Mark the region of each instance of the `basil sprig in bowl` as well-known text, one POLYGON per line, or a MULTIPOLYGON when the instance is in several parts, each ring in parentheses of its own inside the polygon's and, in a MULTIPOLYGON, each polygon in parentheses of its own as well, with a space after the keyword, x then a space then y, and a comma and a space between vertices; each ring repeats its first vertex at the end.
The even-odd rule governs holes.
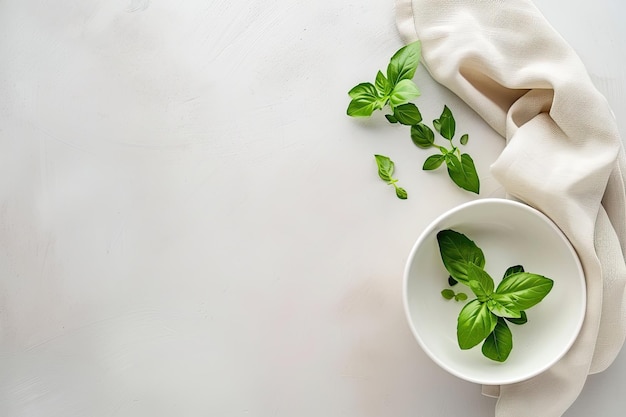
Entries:
POLYGON ((459 206, 445 213, 428 226, 414 245, 406 265, 404 281, 404 306, 411 329, 417 341, 428 356, 445 370, 465 380, 488 385, 510 384, 530 378, 549 368, 565 354, 574 342, 581 328, 585 312, 586 298, 584 275, 576 253, 567 239, 553 222, 540 212, 524 204, 504 199, 481 199, 459 206))

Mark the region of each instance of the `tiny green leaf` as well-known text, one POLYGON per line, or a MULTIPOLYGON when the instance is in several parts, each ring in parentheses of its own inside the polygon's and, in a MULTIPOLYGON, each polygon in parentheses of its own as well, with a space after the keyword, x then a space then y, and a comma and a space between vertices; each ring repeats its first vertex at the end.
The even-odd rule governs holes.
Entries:
POLYGON ((408 44, 397 51, 391 58, 387 68, 387 78, 390 84, 394 86, 401 80, 413 78, 420 59, 421 51, 421 45, 419 41, 415 41, 415 42, 408 44))
POLYGON ((441 291, 441 294, 445 299, 450 300, 455 297, 455 293, 453 290, 449 289, 445 289, 441 291))
POLYGON ((387 97, 389 94, 391 90, 391 85, 381 71, 378 71, 375 81, 375 86, 379 97, 387 97))
POLYGON ((408 79, 402 79, 394 86, 389 98, 390 105, 393 107, 396 107, 406 103, 410 100, 419 96, 420 92, 416 84, 412 80, 408 79))
POLYGON ((433 145, 434 141, 434 133, 426 124, 420 123, 411 127, 411 138, 414 144, 419 147, 425 149, 429 148, 433 145))
POLYGON ((501 281, 491 298, 496 301, 509 310, 515 310, 519 311, 529 309, 538 303, 551 291, 554 282, 549 278, 536 274, 525 272, 520 272, 508 276, 501 281))
POLYGON ((478 300, 473 300, 463 307, 459 315, 457 322, 457 340, 460 348, 464 350, 469 349, 477 345, 485 339, 494 329, 497 323, 497 317, 490 312, 486 305, 478 300))
MULTIPOLYGON (((455 131, 455 120, 452 113, 448 107, 444 105, 443 111, 439 119, 436 120, 438 127, 436 126, 438 132, 446 139, 450 140, 454 137, 455 131)), ((435 121, 432 123, 435 124, 435 121)))
POLYGON ((396 196, 401 199, 407 199, 408 197, 406 190, 400 187, 396 186, 395 188, 396 196))
POLYGON ((524 312, 526 311, 520 311, 520 316, 519 318, 505 317, 506 320, 514 324, 518 325, 522 325, 526 323, 527 323, 528 319, 527 318, 527 314, 524 312))
POLYGON ((480 301, 486 301, 493 292, 494 288, 494 281, 490 276, 483 268, 478 266, 471 262, 467 266, 467 275, 470 289, 471 289, 480 301))
POLYGON ((456 280, 451 276, 449 276, 448 279, 448 283, 450 286, 454 286, 458 284, 458 281, 456 280))
POLYGON ((394 108, 394 113, 393 115, 398 122, 404 125, 408 125, 410 126, 418 124, 422 121, 422 117, 420 112, 416 105, 412 103, 408 103, 400 105, 394 108))
POLYGON ((468 271, 468 266, 470 263, 481 268, 484 267, 485 259, 483 252, 474 242, 461 233, 448 229, 437 232, 437 239, 442 260, 445 267, 448 272, 454 279, 467 285, 469 284, 468 271))
POLYGON ((480 184, 478 175, 472 159, 468 154, 462 154, 460 161, 456 155, 449 153, 448 152, 446 160, 449 175, 453 182, 463 189, 479 194, 480 184))
POLYGON ((505 362, 513 348, 512 334, 503 318, 498 318, 497 323, 494 329, 485 340, 482 346, 482 354, 488 358, 498 362, 505 362))
POLYGON ((460 139, 460 143, 463 145, 466 145, 468 142, 469 137, 468 134, 463 134, 460 139))
POLYGON ((422 168, 424 170, 432 170, 436 169, 440 166, 441 166, 445 159, 445 156, 440 154, 436 154, 428 157, 425 161, 422 168))
POLYGON ((516 273, 523 272, 524 272, 524 269, 522 265, 517 265, 507 268, 507 269, 504 274, 503 278, 505 278, 516 273))
POLYGON ((398 121, 393 115, 387 114, 386 113, 385 118, 391 123, 398 123, 398 121))
POLYGON ((454 297, 456 301, 463 301, 467 300, 468 297, 467 294, 460 292, 462 293, 456 293, 454 297))
POLYGON ((383 155, 374 155, 375 157, 378 169, 378 174, 381 179, 388 182, 391 182, 394 169, 394 164, 392 160, 388 157, 383 155))

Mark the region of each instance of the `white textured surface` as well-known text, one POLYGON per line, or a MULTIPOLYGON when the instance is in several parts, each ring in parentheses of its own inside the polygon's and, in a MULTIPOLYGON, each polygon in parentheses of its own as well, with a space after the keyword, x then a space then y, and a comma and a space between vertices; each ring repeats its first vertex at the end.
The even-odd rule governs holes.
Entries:
MULTIPOLYGON (((474 197, 451 186, 443 172, 425 173, 419 169, 427 153, 412 146, 405 129, 387 124, 381 117, 359 122, 345 116, 348 88, 373 76, 399 46, 392 1, 195 1, 175 2, 140 0, 86 1, 0 0, 0 412, 0 416, 147 416, 468 416, 492 416, 494 400, 480 396, 480 387, 451 377, 431 362, 413 340, 401 308, 402 271, 411 246, 424 227, 442 211, 474 197), (372 154, 385 153, 397 162, 397 176, 410 195, 402 202, 377 178, 372 154)), ((538 7, 580 55, 597 85, 613 106, 622 134, 626 135, 624 6, 616 0, 562 3, 556 0, 537 0, 538 7)), ((419 70, 416 79, 424 93, 417 103, 428 120, 438 115, 444 102, 454 109, 459 128, 471 133, 469 148, 483 177, 483 198, 502 193, 487 171, 504 144, 476 116, 419 70)), ((566 417, 622 416, 626 401, 620 390, 626 383, 626 357, 623 353, 608 371, 592 377, 566 417)))

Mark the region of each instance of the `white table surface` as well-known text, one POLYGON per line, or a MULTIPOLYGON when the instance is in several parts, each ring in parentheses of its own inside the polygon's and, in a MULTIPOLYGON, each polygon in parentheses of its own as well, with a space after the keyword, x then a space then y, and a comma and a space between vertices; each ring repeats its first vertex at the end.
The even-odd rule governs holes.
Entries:
MULTIPOLYGON (((401 44, 394 20, 394 1, 280 0, 257 1, 71 0, 0 0, 0 416, 160 417, 179 416, 375 417, 492 416, 495 400, 481 396, 480 387, 448 375, 427 358, 410 334, 401 304, 402 271, 411 246, 424 227, 442 211, 476 197, 452 186, 444 171, 424 172, 419 169, 427 154, 413 146, 404 127, 388 125, 380 115, 366 122, 345 116, 349 87, 372 78, 401 44), (396 161, 398 178, 410 195, 403 202, 377 177, 373 153, 384 153, 396 161)), ((537 6, 580 54, 598 88, 607 96, 626 136, 626 28, 623 24, 624 8, 618 0, 579 1, 537 0, 537 6)), ((482 197, 504 195, 487 170, 505 144, 477 116, 420 69, 415 78, 423 93, 417 102, 426 119, 437 117, 444 103, 454 109, 459 128, 470 133, 469 149, 482 176, 482 197)), ((621 417, 626 406, 626 357, 623 352, 607 372, 591 377, 566 417, 621 417)))

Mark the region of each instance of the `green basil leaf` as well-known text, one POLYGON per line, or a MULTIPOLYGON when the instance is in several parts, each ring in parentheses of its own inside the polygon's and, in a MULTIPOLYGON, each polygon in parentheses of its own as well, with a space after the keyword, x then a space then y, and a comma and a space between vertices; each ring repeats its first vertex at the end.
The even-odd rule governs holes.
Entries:
POLYGON ((393 115, 387 114, 386 113, 385 118, 391 123, 398 123, 398 121, 393 115))
POLYGON ((504 306, 496 300, 491 299, 487 301, 487 305, 491 312, 500 317, 507 318, 517 319, 521 317, 521 311, 517 310, 513 310, 504 306))
POLYGON ((405 189, 396 186, 395 188, 396 196, 401 199, 407 199, 408 197, 408 195, 405 189))
POLYGON ((463 307, 458 317, 457 324, 457 340, 460 348, 464 350, 469 349, 477 345, 490 335, 497 323, 497 317, 490 312, 486 305, 478 300, 473 300, 463 307))
POLYGON ((519 318, 515 318, 505 317, 506 320, 514 324, 518 325, 522 325, 526 323, 527 323, 528 319, 527 320, 527 315, 525 311, 520 311, 520 316, 519 318))
POLYGON ((441 294, 445 299, 450 300, 455 297, 455 293, 453 290, 449 289, 445 289, 441 291, 441 294))
POLYGON ((463 145, 466 145, 468 142, 469 137, 468 134, 463 134, 460 139, 460 143, 463 145))
POLYGON ((436 154, 428 157, 425 161, 422 168, 424 170, 433 170, 438 168, 442 164, 445 159, 444 155, 436 154))
POLYGON ((522 265, 517 265, 507 268, 507 269, 504 274, 503 278, 505 278, 513 274, 521 272, 524 272, 524 269, 522 265))
POLYGON ((437 232, 437 239, 442 260, 445 267, 449 274, 456 280, 467 285, 469 284, 468 273, 468 265, 473 264, 481 268, 485 266, 485 258, 481 249, 471 240, 461 233, 448 229, 437 232))
POLYGON ((486 339, 482 346, 482 352, 484 356, 498 362, 504 362, 508 358, 513 346, 512 334, 505 321, 501 318, 499 318, 494 329, 486 339))
POLYGON ((390 84, 394 86, 402 80, 413 78, 420 59, 421 51, 421 45, 418 40, 399 49, 391 58, 387 68, 387 78, 390 84))
POLYGON ((438 119, 434 119, 436 120, 433 120, 433 125, 435 129, 439 134, 441 130, 441 124, 439 120, 438 119))
POLYGON ((536 274, 525 272, 520 272, 508 276, 501 281, 491 298, 496 301, 509 310, 515 310, 519 311, 529 309, 541 301, 552 289, 554 282, 549 278, 536 274))
POLYGON ((374 110, 381 109, 384 105, 386 100, 381 99, 378 95, 376 88, 372 83, 361 83, 351 89, 348 93, 352 99, 348 106, 347 113, 349 116, 356 117, 370 117, 374 110))
POLYGON ((378 174, 381 179, 388 182, 392 182, 392 176, 394 169, 394 163, 389 157, 381 155, 375 155, 374 154, 378 169, 378 174))
POLYGON ((477 297, 479 301, 486 301, 493 292, 494 288, 494 281, 486 271, 481 267, 476 266, 475 264, 470 262, 467 266, 467 275, 469 283, 469 286, 477 297))
POLYGON ((404 125, 408 125, 410 126, 418 124, 422 121, 422 117, 420 112, 416 105, 412 103, 407 103, 402 105, 401 105, 394 108, 394 113, 393 115, 398 122, 404 125))
POLYGON ((375 81, 375 86, 379 97, 384 97, 388 96, 391 90, 391 85, 381 71, 378 71, 375 81))
MULTIPOLYGON (((444 105, 443 111, 440 117, 437 121, 438 128, 437 129, 440 134, 446 139, 450 140, 454 137, 455 131, 455 120, 452 113, 448 107, 444 105)), ((435 124, 435 122, 432 123, 435 124)))
POLYGON ((412 80, 408 79, 402 79, 394 86, 389 98, 390 105, 393 107, 396 107, 406 103, 410 100, 419 96, 420 92, 416 84, 412 80))
POLYGON ((467 300, 468 297, 467 294, 460 292, 462 293, 459 293, 455 294, 454 299, 455 297, 455 301, 463 301, 467 300))
POLYGON ((430 148, 434 143, 434 134, 432 130, 426 125, 421 123, 411 126, 411 138, 414 144, 419 147, 425 149, 430 148))
POLYGON ((480 185, 479 178, 472 158, 467 154, 461 154, 461 161, 455 155, 448 153, 446 160, 449 175, 453 182, 461 188, 477 194, 479 193, 480 185))

